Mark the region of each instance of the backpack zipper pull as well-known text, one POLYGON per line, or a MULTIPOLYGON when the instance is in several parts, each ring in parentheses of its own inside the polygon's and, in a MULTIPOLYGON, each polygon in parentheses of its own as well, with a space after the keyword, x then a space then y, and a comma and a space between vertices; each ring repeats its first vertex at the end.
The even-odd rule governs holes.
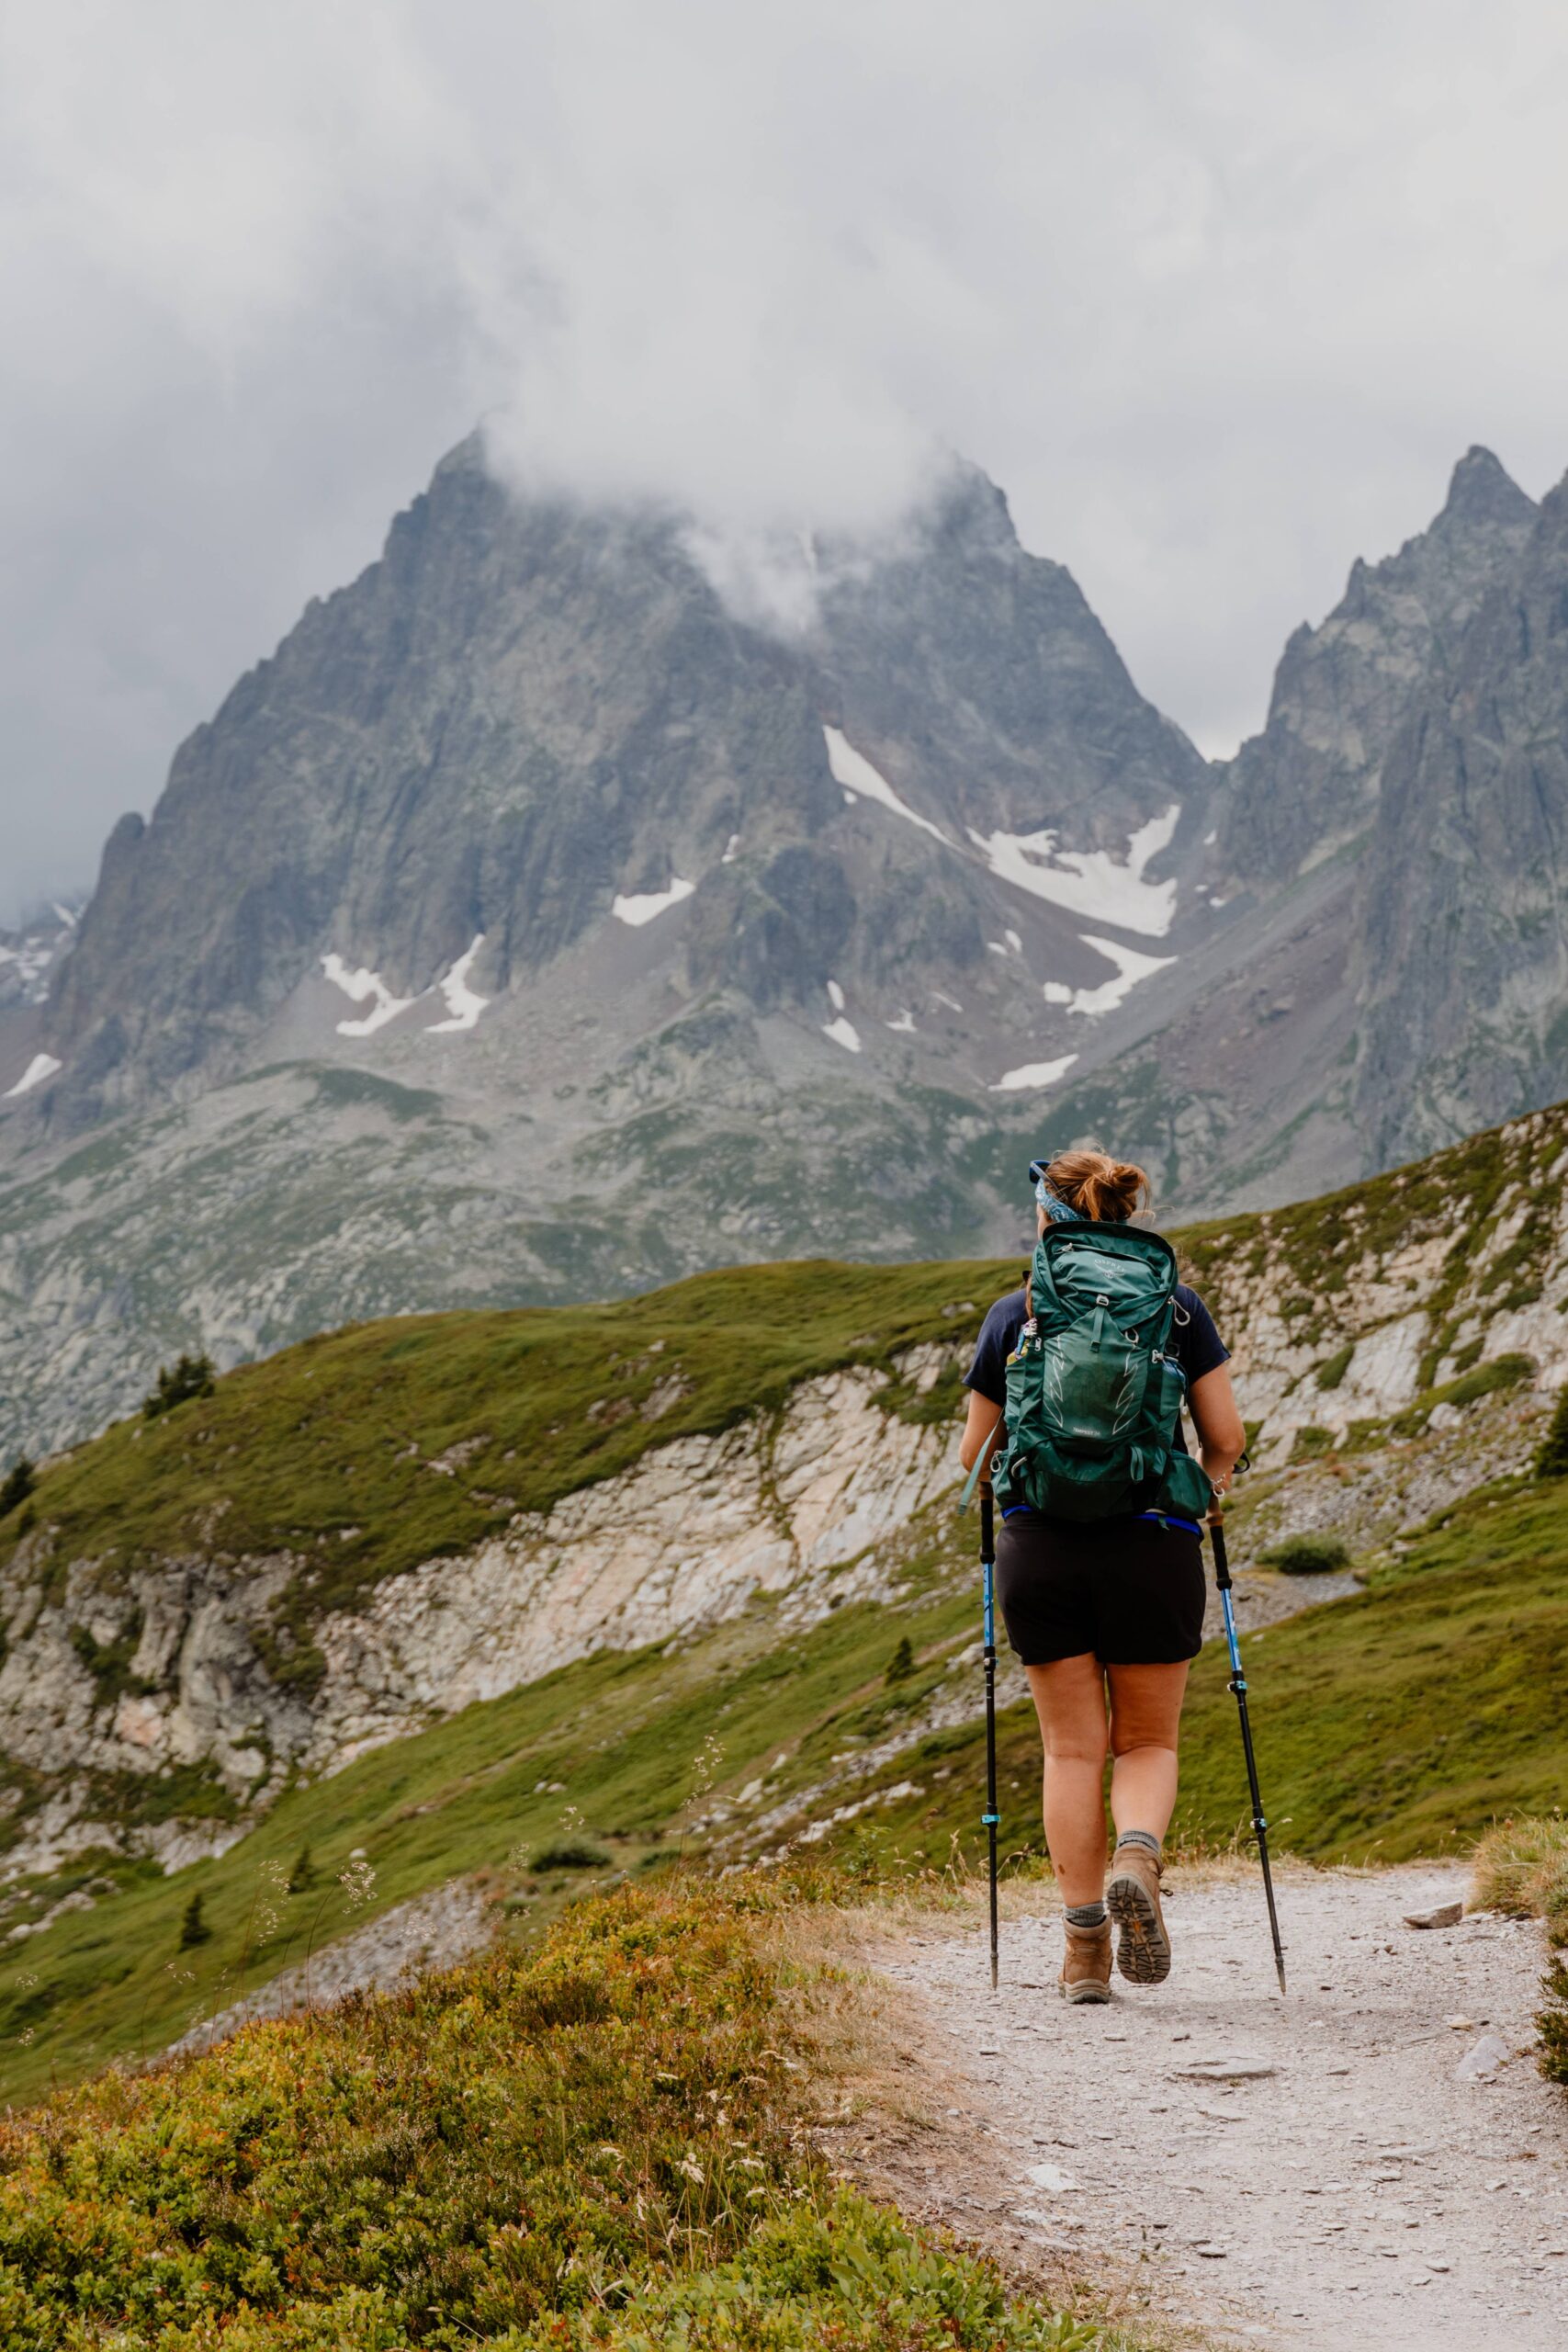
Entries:
POLYGON ((1097 1295, 1096 1312, 1091 1335, 1091 1352, 1100 1353, 1109 1300, 1107 1295, 1097 1295))

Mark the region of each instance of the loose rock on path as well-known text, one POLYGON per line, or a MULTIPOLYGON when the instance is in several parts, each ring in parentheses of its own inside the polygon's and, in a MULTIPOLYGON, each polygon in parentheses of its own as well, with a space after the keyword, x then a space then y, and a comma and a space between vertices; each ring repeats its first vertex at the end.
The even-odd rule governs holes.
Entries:
POLYGON ((913 1935, 878 1957, 880 1970, 906 1990, 925 2059, 943 2073, 963 2103, 948 2127, 984 2135, 959 2196, 928 2201, 970 2234, 1064 2259, 1090 2278, 1099 2254, 1120 2278, 1147 2280, 1154 2304, 1228 2339, 1358 2352, 1555 2352, 1568 2342, 1568 2096, 1541 2078, 1532 2056, 1545 1951, 1538 1927, 1483 1914, 1450 1928, 1410 1929, 1403 1919, 1459 1898, 1464 1883, 1458 1868, 1423 1867, 1377 1872, 1285 1871, 1279 1894, 1292 1990, 1279 1998, 1257 1876, 1170 1883, 1167 1911, 1177 1959, 1164 1987, 1117 1986, 1110 2006, 1069 2007, 1058 1998, 1059 1914, 1003 1919, 1001 1988, 989 1995, 984 1933, 913 1935))

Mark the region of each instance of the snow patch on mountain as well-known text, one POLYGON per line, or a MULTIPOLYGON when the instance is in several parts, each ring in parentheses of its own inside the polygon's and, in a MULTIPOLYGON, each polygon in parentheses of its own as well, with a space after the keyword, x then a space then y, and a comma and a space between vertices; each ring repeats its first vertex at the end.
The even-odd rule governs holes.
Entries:
POLYGON ((1001 1079, 988 1087, 989 1091, 1016 1091, 1039 1090, 1055 1083, 1079 1058, 1076 1051, 1053 1060, 1021 1066, 1004 1073, 1001 1079))
POLYGON ((850 1052, 859 1054, 862 1049, 862 1042, 858 1031, 847 1018, 840 1014, 829 1023, 822 1024, 823 1034, 850 1052))
POLYGON ((62 1066, 60 1060, 45 1052, 39 1052, 34 1056, 23 1076, 6 1091, 5 1099, 10 1099, 23 1095, 58 1072, 62 1066))
POLYGON ((695 883, 673 876, 669 888, 661 892, 616 896, 612 902, 612 915, 630 927, 642 927, 693 894, 696 887, 695 883))
POLYGON ((1096 1017, 1117 1008, 1138 982, 1170 966, 1178 959, 1174 956, 1156 957, 1100 936, 1085 933, 1082 943, 1111 960, 1118 967, 1114 978, 1092 989, 1079 989, 1069 998, 1069 1012, 1096 1017))
POLYGON ((351 970, 335 952, 321 956, 321 966, 326 978, 356 1004, 370 1001, 370 1011, 356 1019, 345 1019, 336 1023, 337 1033, 345 1036, 368 1036, 409 1009, 418 999, 396 997, 378 973, 363 967, 351 970))
POLYGON ((939 827, 909 808, 875 767, 852 746, 840 729, 825 725, 823 731, 827 745, 830 772, 845 791, 865 796, 950 848, 956 846, 939 827))
POLYGON ((1130 835, 1124 857, 1118 859, 1106 851, 1056 851, 1057 831, 1049 827, 1025 835, 998 831, 986 836, 970 828, 969 839, 981 851, 993 875, 1068 911, 1104 923, 1150 935, 1164 936, 1174 917, 1178 885, 1174 878, 1154 883, 1145 879, 1146 866, 1170 843, 1179 815, 1179 804, 1172 804, 1161 816, 1151 819, 1130 835))
POLYGON ((428 1025, 428 1034, 446 1034, 472 1030, 490 1001, 478 995, 468 985, 469 972, 484 942, 485 933, 477 934, 467 951, 435 984, 447 1007, 447 1019, 428 1025))

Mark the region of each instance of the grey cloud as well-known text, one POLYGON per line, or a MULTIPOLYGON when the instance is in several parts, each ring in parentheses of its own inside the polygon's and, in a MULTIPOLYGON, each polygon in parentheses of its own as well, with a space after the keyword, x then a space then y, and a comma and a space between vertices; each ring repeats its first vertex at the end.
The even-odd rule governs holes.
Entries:
POLYGON ((499 460, 521 478, 688 503, 717 570, 755 587, 750 551, 803 530, 867 531, 893 522, 942 450, 963 450, 1005 484, 1025 541, 1070 563, 1146 692, 1212 747, 1260 719, 1272 662, 1290 627, 1332 604, 1354 553, 1379 554, 1428 519, 1455 456, 1483 439, 1537 492, 1568 462, 1561 116, 1568 24, 1549 0, 1482 13, 1455 0, 1329 1, 1300 15, 1225 0, 1174 11, 1158 0, 996 0, 964 14, 927 0, 752 6, 639 0, 346 0, 243 12, 164 1, 11 0, 0 15, 0 922, 38 892, 82 882, 119 809, 152 806, 175 742, 318 594, 354 573, 441 450, 485 413, 499 460))

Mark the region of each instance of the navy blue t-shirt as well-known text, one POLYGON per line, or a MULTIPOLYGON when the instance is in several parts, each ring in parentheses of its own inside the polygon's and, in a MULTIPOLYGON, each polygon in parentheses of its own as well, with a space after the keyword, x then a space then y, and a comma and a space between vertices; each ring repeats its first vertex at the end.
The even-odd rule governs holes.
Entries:
MULTIPOLYGON (((1006 1402, 1005 1365, 1026 1319, 1026 1293, 1023 1285, 995 1302, 986 1316, 964 1385, 997 1407, 1006 1402)), ((1171 1328, 1170 1351, 1181 1367, 1189 1385, 1229 1360, 1229 1351, 1222 1341, 1209 1310, 1196 1292, 1186 1284, 1178 1284, 1175 1295, 1179 1311, 1171 1328)), ((1176 1442, 1185 1449, 1185 1439, 1179 1420, 1176 1442)))

